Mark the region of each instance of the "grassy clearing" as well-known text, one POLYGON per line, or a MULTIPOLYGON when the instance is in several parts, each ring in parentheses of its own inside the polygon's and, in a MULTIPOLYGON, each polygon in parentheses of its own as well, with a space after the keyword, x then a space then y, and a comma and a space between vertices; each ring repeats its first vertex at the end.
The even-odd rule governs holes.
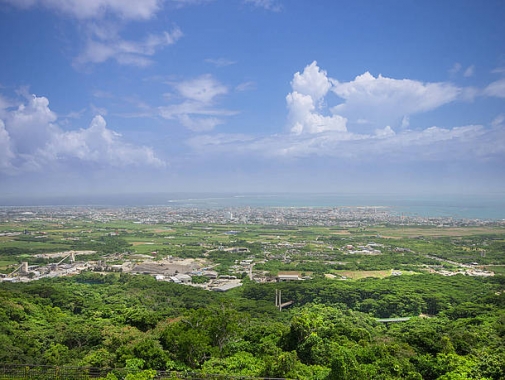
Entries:
POLYGON ((338 270, 333 272, 333 274, 336 274, 340 276, 344 276, 347 278, 355 280, 365 278, 372 277, 379 278, 383 278, 387 277, 391 275, 391 270, 368 271, 362 271, 342 270, 338 270))
POLYGON ((17 264, 19 262, 15 261, 0 260, 0 269, 5 269, 9 267, 11 265, 17 264))
POLYGON ((349 279, 358 280, 358 279, 375 277, 373 278, 384 278, 393 275, 393 272, 397 273, 401 272, 402 275, 412 275, 415 273, 410 271, 390 270, 373 270, 368 271, 358 270, 355 271, 351 270, 337 270, 332 272, 333 275, 344 276, 349 279))
POLYGON ((484 269, 488 271, 491 271, 495 273, 495 275, 505 275, 505 266, 485 266, 484 269))
POLYGON ((333 235, 343 235, 347 236, 351 234, 349 231, 350 230, 340 230, 338 231, 331 231, 330 234, 333 235))

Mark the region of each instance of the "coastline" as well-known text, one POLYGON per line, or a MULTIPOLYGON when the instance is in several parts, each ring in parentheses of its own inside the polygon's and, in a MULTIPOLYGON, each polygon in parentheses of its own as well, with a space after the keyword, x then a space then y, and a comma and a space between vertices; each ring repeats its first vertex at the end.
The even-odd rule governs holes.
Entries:
POLYGON ((0 207, 151 207, 196 208, 208 209, 231 208, 346 208, 346 207, 381 210, 387 209, 390 214, 408 217, 495 220, 505 220, 505 196, 501 194, 471 195, 419 195, 377 194, 273 193, 254 193, 248 194, 228 193, 141 193, 139 194, 73 195, 28 197, 14 196, 0 196, 0 207))

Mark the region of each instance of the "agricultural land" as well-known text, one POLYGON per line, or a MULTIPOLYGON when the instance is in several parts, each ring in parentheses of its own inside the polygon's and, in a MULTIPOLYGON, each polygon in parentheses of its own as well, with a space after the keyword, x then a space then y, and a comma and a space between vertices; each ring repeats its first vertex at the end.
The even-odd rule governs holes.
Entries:
POLYGON ((379 208, 273 208, 205 209, 158 207, 131 208, 81 207, 0 207, 0 362, 15 365, 45 365, 103 369, 106 378, 153 378, 162 373, 305 379, 505 379, 505 222, 395 216, 379 208), (126 368, 133 369, 129 375, 117 371, 126 368))

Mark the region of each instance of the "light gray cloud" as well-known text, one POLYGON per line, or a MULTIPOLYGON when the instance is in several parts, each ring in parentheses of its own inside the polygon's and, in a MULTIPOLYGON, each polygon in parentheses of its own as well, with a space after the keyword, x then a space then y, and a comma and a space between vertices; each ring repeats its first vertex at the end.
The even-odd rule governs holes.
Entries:
POLYGON ((119 36, 127 21, 146 21, 152 19, 162 7, 164 0, 75 0, 0 0, 17 7, 26 9, 34 7, 43 7, 67 15, 71 15, 79 20, 79 33, 83 33, 84 44, 81 52, 73 59, 73 64, 76 69, 83 69, 89 64, 97 64, 105 62, 111 59, 122 65, 142 67, 148 66, 153 62, 152 58, 156 52, 165 47, 176 43, 183 35, 182 31, 176 26, 169 31, 164 31, 157 34, 150 34, 143 39, 135 41, 125 39, 119 36))
POLYGON ((193 5, 202 4, 211 2, 216 0, 166 0, 166 2, 177 8, 181 8, 186 6, 193 5))
POLYGON ((197 132, 208 131, 214 129, 218 125, 225 123, 223 120, 215 117, 199 117, 191 116, 191 117, 187 114, 182 114, 179 118, 180 123, 185 127, 193 131, 197 132))
POLYGON ((504 98, 505 98, 505 78, 503 78, 494 82, 493 82, 486 87, 483 92, 484 95, 489 96, 504 98))
POLYGON ((253 5, 256 7, 261 8, 272 11, 277 12, 283 9, 280 3, 276 0, 244 0, 244 3, 248 3, 253 5))
POLYGON ((471 65, 464 71, 463 75, 465 78, 472 77, 474 75, 475 71, 475 65, 471 65))
POLYGON ((226 94, 228 91, 227 87, 222 84, 210 75, 208 74, 193 79, 177 83, 174 86, 183 98, 196 101, 206 104, 212 103, 215 97, 226 94))
POLYGON ((462 65, 458 62, 457 62, 453 64, 453 65, 448 71, 451 76, 454 76, 460 72, 462 68, 462 65))
POLYGON ((218 58, 216 59, 212 58, 209 58, 205 59, 205 62, 209 63, 219 68, 222 67, 224 67, 236 64, 236 61, 234 61, 224 58, 218 58))
POLYGON ((455 63, 454 64, 448 71, 451 76, 451 77, 455 77, 456 75, 461 73, 463 77, 467 78, 473 76, 475 72, 475 65, 471 65, 467 67, 467 68, 463 70, 463 67, 459 62, 455 63))
POLYGON ((96 115, 100 115, 105 116, 108 114, 108 110, 106 108, 97 106, 95 104, 91 103, 90 105, 90 109, 93 114, 96 115))
POLYGON ((110 59, 114 59, 118 63, 122 65, 129 65, 143 67, 150 65, 152 61, 151 57, 159 50, 175 43, 184 35, 178 27, 174 27, 170 32, 166 31, 157 35, 149 35, 142 41, 129 41, 122 39, 116 34, 107 35, 101 34, 99 39, 96 38, 98 34, 96 33, 89 38, 83 51, 74 61, 74 65, 80 67, 89 63, 102 63, 110 59))
MULTIPOLYGON (((196 78, 171 84, 175 89, 179 98, 184 100, 180 103, 176 103, 165 106, 159 107, 159 113, 163 118, 173 120, 178 120, 180 124, 189 129, 198 132, 211 130, 216 126, 225 122, 221 117, 235 115, 237 112, 216 107, 216 100, 229 92, 228 88, 210 75, 206 74, 196 78)), ((175 98, 171 93, 166 99, 175 98)))
POLYGON ((256 83, 252 81, 249 81, 241 83, 235 87, 235 90, 240 92, 252 90, 256 88, 256 83))
POLYGON ((501 126, 504 125, 505 125, 505 114, 501 114, 497 116, 492 120, 491 125, 496 128, 501 126))
POLYGON ((0 94, 0 118, 4 116, 2 115, 6 112, 7 108, 9 108, 15 105, 15 103, 0 94))
POLYGON ((396 135, 395 131, 389 126, 384 127, 386 128, 375 130, 375 136, 379 138, 388 138, 392 137, 396 135))
POLYGON ((212 105, 193 101, 184 101, 184 102, 175 104, 171 104, 167 106, 159 107, 159 111, 162 117, 169 119, 173 119, 177 118, 182 115, 219 116, 232 116, 238 113, 235 111, 229 110, 212 107, 212 105))
POLYGON ((355 163, 391 162, 451 162, 465 160, 485 161, 505 156, 505 131, 501 128, 487 128, 481 125, 471 125, 462 127, 448 128, 432 127, 424 129, 395 132, 390 126, 377 130, 372 134, 363 134, 340 131, 327 131, 315 134, 287 134, 258 137, 235 135, 206 135, 191 139, 188 143, 197 152, 204 155, 209 154, 266 157, 280 159, 308 159, 312 157, 325 157, 333 159, 350 160, 355 163))
POLYGON ((211 135, 207 134, 202 134, 191 137, 187 140, 187 144, 192 147, 198 152, 201 148, 217 147, 219 151, 223 149, 223 147, 231 147, 232 150, 234 150, 238 147, 242 147, 244 143, 250 144, 255 139, 253 136, 242 134, 215 134, 211 135))
POLYGON ((93 91, 92 95, 97 98, 104 99, 110 99, 114 98, 114 96, 111 92, 100 90, 99 89, 94 91, 93 91))

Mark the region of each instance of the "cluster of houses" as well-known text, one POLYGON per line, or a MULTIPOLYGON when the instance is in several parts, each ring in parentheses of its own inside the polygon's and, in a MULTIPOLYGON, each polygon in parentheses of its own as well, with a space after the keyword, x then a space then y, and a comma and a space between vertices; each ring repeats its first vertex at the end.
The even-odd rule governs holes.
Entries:
POLYGON ((383 253, 377 248, 381 248, 384 246, 381 244, 373 243, 373 242, 365 245, 360 245, 356 246, 356 247, 350 244, 347 245, 342 248, 343 252, 347 254, 351 254, 372 255, 379 255, 383 253))

